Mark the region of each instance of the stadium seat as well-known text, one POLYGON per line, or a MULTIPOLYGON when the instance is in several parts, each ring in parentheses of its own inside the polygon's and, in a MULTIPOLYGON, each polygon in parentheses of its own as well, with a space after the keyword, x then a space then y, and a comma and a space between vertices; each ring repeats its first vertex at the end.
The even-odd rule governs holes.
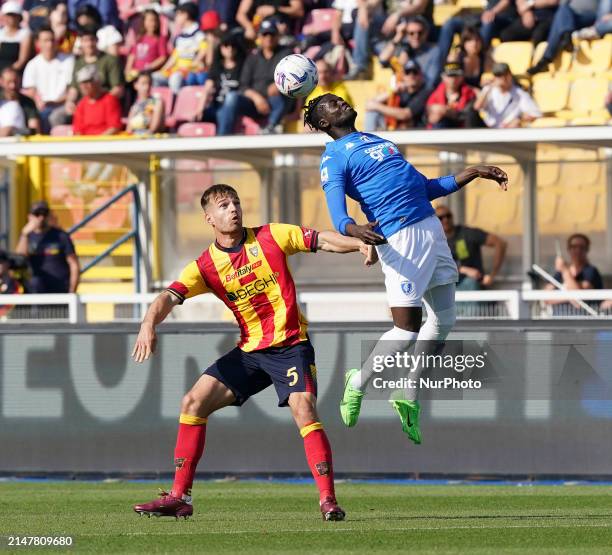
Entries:
POLYGON ((606 125, 611 116, 604 118, 600 116, 594 115, 584 116, 576 118, 570 120, 569 125, 574 126, 593 126, 606 125))
POLYGON ((165 116, 166 120, 172 114, 173 102, 173 94, 172 90, 168 87, 152 87, 151 93, 154 98, 159 98, 164 101, 165 116))
POLYGON ((461 10, 461 6, 454 4, 447 3, 443 4, 434 4, 434 12, 433 16, 434 20, 434 24, 437 26, 441 26, 449 19, 454 16, 457 12, 461 10))
POLYGON ((572 65, 572 73, 587 75, 597 75, 609 69, 612 56, 612 42, 605 39, 590 41, 580 41, 577 48, 572 65))
POLYGON ((166 119, 166 127, 173 128, 182 122, 190 122, 195 120, 197 113, 198 104, 204 93, 204 87, 200 86, 183 86, 180 90, 176 98, 172 115, 166 119))
POLYGON ((189 123, 184 123, 178 127, 177 134, 182 137, 208 137, 215 136, 216 132, 216 125, 212 123, 195 123, 191 122, 189 123))
POLYGON ((531 63, 533 51, 533 47, 532 42, 522 41, 516 42, 508 42, 499 44, 493 51, 493 57, 496 62, 504 62, 508 64, 513 74, 518 75, 525 74, 531 63))
POLYGON ((73 130, 72 125, 57 125, 52 128, 50 134, 52 136, 73 136, 74 134, 73 130))
POLYGON ((334 19, 337 12, 335 9, 313 9, 306 18, 305 22, 302 29, 302 33, 305 35, 314 35, 325 32, 331 31, 334 19))
POLYGON ((529 124, 529 127, 538 128, 560 127, 564 127, 566 125, 566 121, 564 119, 556 117, 543 117, 535 120, 529 124))
POLYGON ((251 118, 243 115, 238 123, 236 131, 242 134, 247 135, 259 135, 261 132, 261 128, 260 124, 251 118))
POLYGON ((572 111, 576 112, 578 117, 595 110, 600 110, 605 108, 605 98, 608 91, 608 80, 600 78, 582 78, 576 80, 572 85, 570 90, 568 106, 572 111))
POLYGON ((569 81, 559 76, 553 78, 548 74, 544 74, 547 76, 541 78, 534 82, 532 89, 534 99, 543 113, 554 113, 564 109, 567 105, 570 86, 569 81))

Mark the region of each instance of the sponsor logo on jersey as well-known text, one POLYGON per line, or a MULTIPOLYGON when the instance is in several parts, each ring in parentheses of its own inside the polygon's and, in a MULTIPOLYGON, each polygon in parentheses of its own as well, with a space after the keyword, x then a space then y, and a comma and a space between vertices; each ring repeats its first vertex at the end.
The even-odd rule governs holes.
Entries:
POLYGON ((389 142, 385 142, 366 149, 364 152, 370 156, 370 157, 379 162, 383 160, 386 156, 390 156, 398 153, 398 149, 393 143, 389 142))
POLYGON ((322 184, 328 181, 328 169, 327 167, 323 167, 321 171, 321 176, 320 176, 322 184))
MULTIPOLYGON (((226 283, 231 281, 236 278, 243 277, 249 274, 257 268, 262 265, 262 260, 259 260, 252 263, 243 266, 237 269, 233 272, 225 275, 225 279, 226 283)), ((252 256, 257 256, 257 246, 250 249, 252 256), (255 254, 251 251, 255 248, 255 254)))
POLYGON ((413 283, 409 281, 404 281, 400 283, 401 287, 402 290, 405 295, 409 295, 413 292, 414 286, 413 288, 413 283))
POLYGON ((355 146, 355 144, 351 142, 350 142, 346 144, 345 147, 346 150, 349 150, 355 146))
POLYGON ((366 135, 360 135, 359 138, 361 141, 366 142, 371 142, 371 139, 366 135))
POLYGON ((227 299, 231 302, 235 302, 239 300, 244 300, 261 293, 271 286, 278 284, 278 279, 279 273, 275 272, 265 277, 256 280, 235 291, 227 291, 226 294, 227 299))

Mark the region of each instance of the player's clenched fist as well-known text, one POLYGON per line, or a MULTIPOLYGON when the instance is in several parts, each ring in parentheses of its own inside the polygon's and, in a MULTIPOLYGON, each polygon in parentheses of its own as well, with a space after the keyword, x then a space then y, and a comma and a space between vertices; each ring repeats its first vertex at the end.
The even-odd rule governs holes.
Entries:
POLYGON ((146 361, 155 351, 157 341, 157 337, 153 326, 145 322, 141 326, 132 354, 132 357, 135 362, 140 363, 146 361))

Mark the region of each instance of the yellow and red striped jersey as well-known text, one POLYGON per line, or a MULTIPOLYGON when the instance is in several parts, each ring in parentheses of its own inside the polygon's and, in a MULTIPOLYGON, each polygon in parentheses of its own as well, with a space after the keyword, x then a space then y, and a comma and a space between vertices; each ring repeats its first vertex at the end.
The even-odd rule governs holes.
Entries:
POLYGON ((181 300, 209 292, 220 298, 233 313, 240 327, 241 338, 237 346, 248 352, 274 346, 290 346, 307 339, 307 322, 298 307, 295 285, 287 261, 287 256, 299 252, 316 252, 317 231, 293 225, 274 223, 255 228, 246 228, 242 243, 232 248, 224 248, 214 243, 196 260, 185 267, 177 280, 168 287, 169 291, 181 300))

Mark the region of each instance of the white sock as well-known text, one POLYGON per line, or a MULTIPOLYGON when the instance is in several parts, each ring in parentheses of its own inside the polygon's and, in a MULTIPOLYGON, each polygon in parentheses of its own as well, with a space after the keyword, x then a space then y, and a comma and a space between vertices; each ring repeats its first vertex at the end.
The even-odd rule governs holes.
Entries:
POLYGON ((382 356, 395 355, 395 353, 404 351, 411 345, 409 344, 417 339, 418 333, 406 330, 396 326, 383 334, 377 343, 359 372, 354 375, 349 384, 354 388, 364 392, 374 373, 372 369, 373 365, 373 360, 375 356, 382 356))

